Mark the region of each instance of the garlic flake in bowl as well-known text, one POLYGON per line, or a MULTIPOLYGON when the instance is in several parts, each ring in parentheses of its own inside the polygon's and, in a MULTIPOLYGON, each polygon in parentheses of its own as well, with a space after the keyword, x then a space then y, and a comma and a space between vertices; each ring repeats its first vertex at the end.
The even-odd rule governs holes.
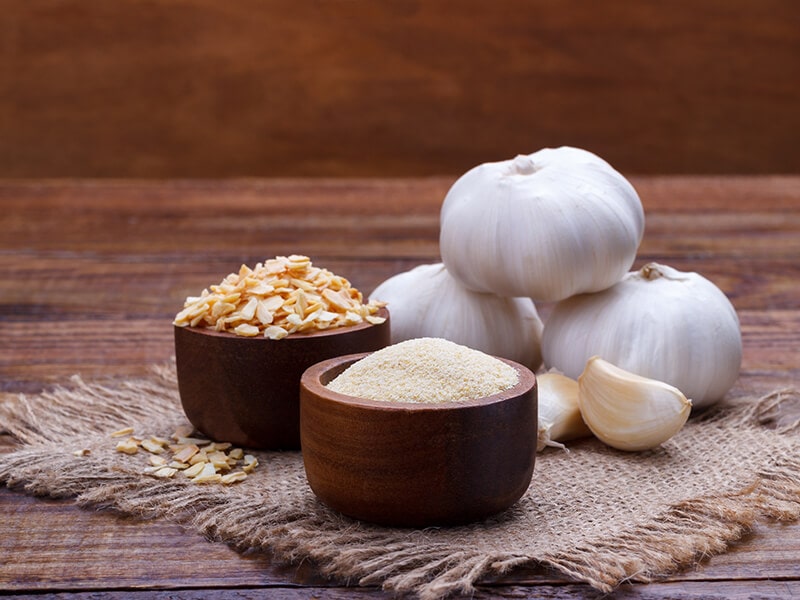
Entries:
POLYGON ((253 269, 243 264, 238 273, 231 273, 218 284, 206 289, 197 297, 187 298, 173 325, 211 328, 217 331, 226 331, 245 337, 263 336, 272 339, 280 339, 292 333, 355 325, 365 321, 374 324, 381 324, 384 319, 376 314, 384 304, 379 302, 364 303, 362 293, 352 286, 348 280, 325 269, 314 267, 308 256, 292 255, 287 257, 281 256, 259 263, 253 269))

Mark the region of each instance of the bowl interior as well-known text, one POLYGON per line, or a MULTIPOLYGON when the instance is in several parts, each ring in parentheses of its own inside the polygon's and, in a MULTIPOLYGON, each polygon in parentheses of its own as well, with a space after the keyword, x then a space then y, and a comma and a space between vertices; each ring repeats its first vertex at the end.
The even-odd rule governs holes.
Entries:
POLYGON ((520 395, 536 387, 536 376, 527 368, 513 361, 498 357, 496 358, 515 368, 519 375, 519 381, 512 387, 492 395, 473 399, 434 403, 383 401, 343 394, 325 387, 335 378, 356 362, 368 356, 370 352, 335 357, 321 362, 309 368, 304 374, 301 380, 302 387, 332 401, 347 404, 377 409, 407 411, 437 411, 456 410, 472 407, 494 404, 520 395))

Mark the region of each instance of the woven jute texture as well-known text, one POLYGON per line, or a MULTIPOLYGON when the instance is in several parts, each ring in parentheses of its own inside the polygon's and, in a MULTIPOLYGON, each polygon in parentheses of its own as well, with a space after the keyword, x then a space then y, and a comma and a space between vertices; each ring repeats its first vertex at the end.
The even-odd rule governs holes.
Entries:
POLYGON ((777 391, 763 398, 746 399, 691 420, 677 436, 653 452, 635 453, 614 452, 593 439, 570 445, 569 453, 552 447, 538 455, 533 482, 521 500, 504 514, 467 526, 418 530, 384 528, 344 518, 319 503, 306 483, 300 452, 256 452, 261 466, 245 481, 229 486, 191 484, 184 476, 162 481, 142 473, 148 462, 144 452, 131 456, 118 453, 109 432, 132 425, 138 434, 168 437, 184 423, 173 366, 156 367, 150 377, 111 384, 87 383, 76 377, 69 385, 31 396, 7 395, 0 399, 0 424, 23 443, 19 449, 0 458, 0 482, 32 494, 75 498, 80 505, 112 508, 142 518, 168 519, 241 549, 262 549, 278 559, 293 562, 312 559, 323 573, 351 585, 375 585, 428 598, 471 592, 476 582, 524 564, 547 565, 605 592, 625 581, 649 581, 690 566, 702 557, 723 552, 760 519, 794 520, 800 516, 800 439, 797 422, 776 427, 782 403, 797 401, 797 391, 777 391), (87 456, 75 456, 75 450, 90 449, 87 456))

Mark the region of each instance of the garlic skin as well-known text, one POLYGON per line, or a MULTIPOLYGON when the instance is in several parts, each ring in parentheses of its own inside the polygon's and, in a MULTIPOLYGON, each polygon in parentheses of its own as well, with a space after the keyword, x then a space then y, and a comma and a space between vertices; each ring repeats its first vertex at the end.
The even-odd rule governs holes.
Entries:
POLYGON ((538 438, 537 451, 541 451, 547 446, 564 447, 563 442, 589 436, 593 433, 585 423, 581 415, 578 403, 579 386, 578 382, 559 373, 545 373, 537 376, 538 402, 538 438))
POLYGON ((677 388, 656 380, 642 377, 624 370, 596 356, 589 359, 583 372, 578 380, 579 386, 578 404, 585 422, 598 439, 616 449, 628 451, 640 451, 655 448, 675 435, 683 426, 690 415, 692 404, 677 388))
POLYGON ((542 364, 541 339, 543 324, 532 301, 527 298, 503 298, 494 295, 469 291, 452 278, 442 263, 419 266, 394 276, 381 283, 370 295, 371 300, 387 302, 391 317, 391 344, 411 339, 425 337, 442 338, 496 356, 512 360, 534 370, 542 364))
POLYGON ((721 290, 697 273, 679 271, 667 266, 651 263, 638 271, 629 273, 618 283, 605 291, 573 297, 555 305, 545 325, 542 345, 545 363, 571 377, 578 377, 590 357, 597 355, 628 371, 675 386, 692 399, 695 409, 705 408, 720 400, 738 379, 742 356, 742 342, 738 317, 733 306, 721 290))
POLYGON ((630 183, 606 162, 588 151, 570 147, 548 148, 509 160, 481 164, 462 175, 447 193, 440 214, 440 252, 448 271, 467 288, 509 297, 529 297, 536 301, 557 301, 579 293, 599 291, 619 281, 632 266, 644 229, 644 211, 638 195, 630 183))

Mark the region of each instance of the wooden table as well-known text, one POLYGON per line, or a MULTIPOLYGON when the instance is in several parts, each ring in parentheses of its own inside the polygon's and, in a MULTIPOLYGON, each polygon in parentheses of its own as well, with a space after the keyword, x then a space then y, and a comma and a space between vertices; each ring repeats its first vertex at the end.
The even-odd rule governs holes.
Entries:
MULTIPOLYGON (((390 180, 274 180, 129 182, 63 181, 0 183, 0 388, 6 392, 36 392, 77 372, 87 377, 139 375, 152 363, 166 361, 172 354, 171 320, 185 298, 237 268, 278 254, 305 253, 368 293, 385 277, 438 257, 438 210, 451 178, 390 180)), ((165 522, 143 523, 108 512, 76 509, 69 501, 35 499, 15 492, 0 490, 0 591, 83 599, 104 591, 108 597, 221 597, 232 591, 245 598, 269 592, 280 598, 384 596, 378 589, 349 590, 320 577, 311 565, 279 566, 263 555, 243 555, 165 522)), ((632 177, 646 208, 647 228, 636 266, 652 260, 703 273, 728 293, 740 314, 745 348, 742 375, 731 396, 765 392, 800 381, 800 177, 632 177)), ((697 567, 655 585, 624 585, 616 595, 621 598, 800 596, 800 524, 764 524, 724 555, 706 559, 697 567)), ((553 572, 531 567, 481 585, 479 596, 575 598, 600 595, 553 572)), ((0 435, 0 449, 12 450, 16 442, 0 435)))

